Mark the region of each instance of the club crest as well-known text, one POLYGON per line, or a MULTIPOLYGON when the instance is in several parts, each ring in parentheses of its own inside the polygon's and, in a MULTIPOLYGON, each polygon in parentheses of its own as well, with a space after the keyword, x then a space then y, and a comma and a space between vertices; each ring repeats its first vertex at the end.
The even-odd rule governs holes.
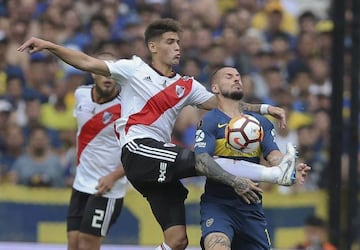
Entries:
POLYGON ((103 115, 102 120, 103 124, 106 124, 110 122, 113 116, 113 114, 106 111, 105 111, 103 115))
POLYGON ((184 96, 185 91, 185 87, 177 85, 176 86, 176 95, 180 98, 184 96))
POLYGON ((213 223, 214 222, 214 218, 210 218, 206 220, 206 227, 210 227, 213 223))

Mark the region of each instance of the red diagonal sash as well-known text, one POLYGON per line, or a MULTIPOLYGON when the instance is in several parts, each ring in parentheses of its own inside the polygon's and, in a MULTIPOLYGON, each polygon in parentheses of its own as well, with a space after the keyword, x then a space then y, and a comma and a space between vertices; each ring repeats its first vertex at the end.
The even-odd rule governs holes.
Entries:
POLYGON ((116 104, 96 114, 83 125, 77 139, 77 163, 79 163, 80 158, 81 154, 84 149, 89 143, 91 141, 95 138, 97 134, 110 124, 111 124, 120 117, 121 112, 121 108, 120 104, 116 104), (107 121, 104 124, 103 117, 105 112, 112 114, 111 119, 107 121))
POLYGON ((149 125, 158 119, 164 112, 173 107, 180 101, 190 93, 192 86, 192 78, 185 80, 181 78, 175 82, 149 99, 144 106, 141 111, 130 116, 125 127, 126 134, 132 125, 138 124, 149 125))

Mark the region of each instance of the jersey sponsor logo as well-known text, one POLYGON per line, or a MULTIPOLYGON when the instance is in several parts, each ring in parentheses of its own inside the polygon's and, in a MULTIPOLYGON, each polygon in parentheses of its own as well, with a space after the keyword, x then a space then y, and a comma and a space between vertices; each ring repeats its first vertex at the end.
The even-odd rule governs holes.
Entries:
POLYGON ((152 82, 151 77, 149 76, 147 76, 142 79, 145 81, 152 82))
POLYGON ((206 142, 196 142, 194 145, 195 148, 206 148, 206 144, 207 146, 206 142))
POLYGON ((166 179, 166 173, 167 167, 167 163, 163 162, 160 162, 159 174, 158 181, 160 183, 164 182, 166 179))
POLYGON ((185 87, 177 85, 176 86, 176 95, 180 98, 184 96, 185 91, 185 87))
POLYGON ((103 124, 106 124, 112 120, 113 114, 106 111, 105 111, 103 115, 102 120, 103 124))
POLYGON ((213 223, 214 222, 214 218, 209 218, 208 220, 207 218, 205 225, 206 223, 206 227, 210 227, 213 223))
POLYGON ((221 123, 223 124, 219 123, 218 122, 218 126, 217 124, 218 128, 222 128, 228 125, 228 123, 221 123))
POLYGON ((204 137, 205 139, 205 134, 202 130, 198 130, 196 131, 195 142, 199 142, 203 141, 204 137))
POLYGON ((176 147, 176 145, 172 143, 166 143, 162 146, 167 147, 176 147))

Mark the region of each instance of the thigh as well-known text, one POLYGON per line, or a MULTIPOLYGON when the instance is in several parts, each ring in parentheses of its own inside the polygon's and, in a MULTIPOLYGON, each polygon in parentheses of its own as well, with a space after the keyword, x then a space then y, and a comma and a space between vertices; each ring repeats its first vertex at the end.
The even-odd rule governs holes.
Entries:
POLYGON ((267 226, 266 218, 261 208, 260 210, 255 210, 241 211, 239 214, 238 219, 236 235, 233 242, 233 249, 242 250, 271 250, 271 243, 267 226))
POLYGON ((170 183, 162 184, 161 185, 157 184, 145 187, 143 187, 143 194, 148 201, 151 207, 153 213, 156 219, 160 225, 163 231, 173 226, 181 225, 185 225, 185 207, 184 202, 188 194, 188 190, 184 187, 180 181, 170 183))
POLYGON ((227 206, 217 202, 213 201, 207 201, 201 200, 201 207, 200 211, 201 217, 201 230, 202 234, 201 239, 201 244, 203 248, 205 239, 205 238, 214 233, 221 233, 225 235, 231 241, 234 235, 234 223, 232 217, 231 208, 227 206))
POLYGON ((83 217, 84 212, 88 199, 90 196, 90 194, 80 192, 74 189, 72 189, 72 191, 69 205, 67 215, 67 231, 78 231, 80 228, 81 221, 83 217))
POLYGON ((107 233, 112 224, 114 224, 120 214, 123 204, 123 198, 116 199, 114 198, 108 198, 100 196, 91 195, 88 199, 88 201, 85 207, 84 212, 79 231, 82 233, 88 234, 100 237, 102 236, 106 236, 107 233))
POLYGON ((149 138, 137 139, 128 143, 123 147, 122 154, 122 162, 128 179, 135 187, 147 183, 170 183, 189 176, 196 176, 195 163, 195 156, 193 152, 188 149, 177 146, 174 144, 157 141, 149 138))

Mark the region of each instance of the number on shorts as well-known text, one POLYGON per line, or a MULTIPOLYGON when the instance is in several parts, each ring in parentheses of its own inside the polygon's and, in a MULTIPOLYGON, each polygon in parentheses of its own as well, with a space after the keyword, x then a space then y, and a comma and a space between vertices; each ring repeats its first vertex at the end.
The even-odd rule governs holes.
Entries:
POLYGON ((92 227, 97 228, 101 228, 102 224, 101 224, 104 218, 104 211, 100 209, 95 209, 95 213, 92 220, 92 227))

